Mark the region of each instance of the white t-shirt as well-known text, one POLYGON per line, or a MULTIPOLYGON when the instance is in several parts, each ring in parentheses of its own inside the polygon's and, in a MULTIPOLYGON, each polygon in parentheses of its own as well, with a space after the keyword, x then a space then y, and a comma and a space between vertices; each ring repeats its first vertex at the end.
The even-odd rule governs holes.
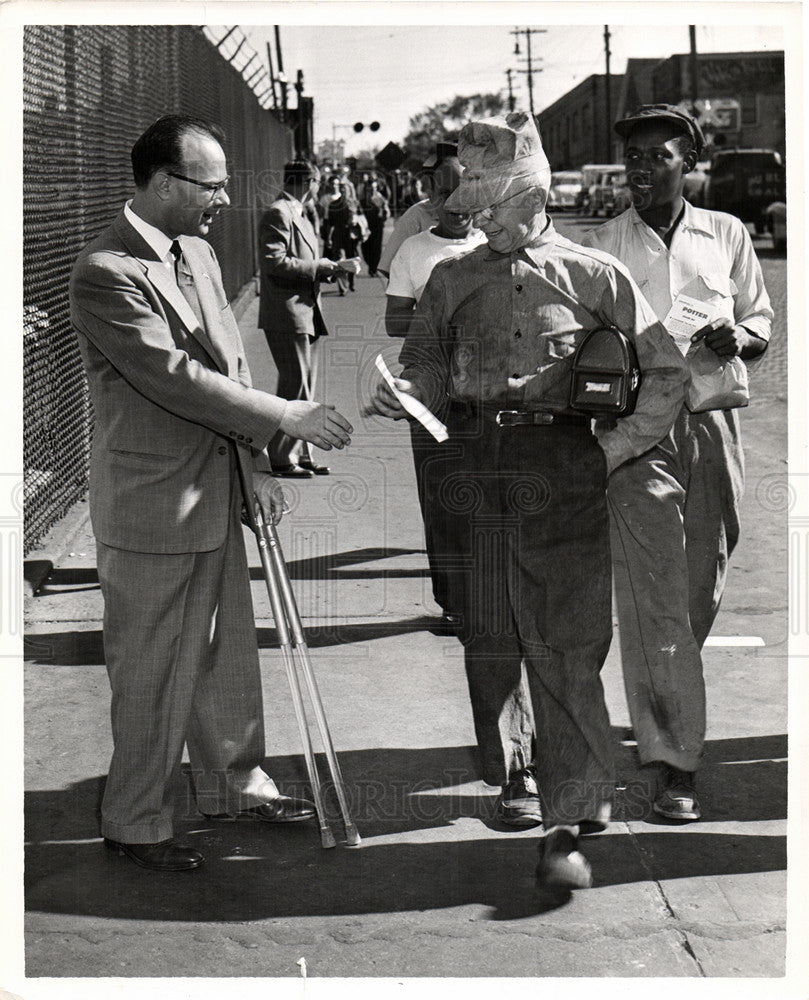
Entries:
POLYGON ((432 271, 437 263, 449 258, 462 256, 487 241, 485 235, 479 230, 473 229, 467 237, 460 239, 438 237, 429 229, 408 238, 402 243, 391 264, 389 281, 386 291, 387 296, 397 296, 419 300, 432 271))

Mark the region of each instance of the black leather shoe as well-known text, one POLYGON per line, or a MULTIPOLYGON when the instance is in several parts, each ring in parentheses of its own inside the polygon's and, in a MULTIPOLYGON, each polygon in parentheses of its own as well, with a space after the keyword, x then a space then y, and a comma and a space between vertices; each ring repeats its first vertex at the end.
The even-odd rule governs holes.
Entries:
POLYGON ((330 474, 330 469, 325 466, 315 464, 311 458, 301 458, 299 461, 300 468, 311 471, 315 475, 323 476, 330 474))
POLYGON ((293 478, 312 478, 313 472, 297 464, 292 464, 274 467, 271 474, 276 477, 293 478))
POLYGON ((578 850, 578 828, 565 826, 555 826, 549 830, 539 844, 539 863, 536 870, 536 878, 540 885, 563 887, 568 889, 589 888, 592 884, 592 871, 589 862, 578 850))
POLYGON ((208 820, 228 821, 245 820, 257 820, 267 822, 283 823, 304 821, 313 818, 315 814, 315 807, 312 802, 283 795, 279 795, 268 802, 242 810, 235 814, 224 813, 216 814, 204 814, 208 820))
POLYGON ((156 843, 128 844, 105 838, 104 843, 107 848, 129 858, 140 866, 151 870, 173 872, 195 869, 203 864, 204 858, 202 854, 189 846, 177 844, 171 839, 156 843))

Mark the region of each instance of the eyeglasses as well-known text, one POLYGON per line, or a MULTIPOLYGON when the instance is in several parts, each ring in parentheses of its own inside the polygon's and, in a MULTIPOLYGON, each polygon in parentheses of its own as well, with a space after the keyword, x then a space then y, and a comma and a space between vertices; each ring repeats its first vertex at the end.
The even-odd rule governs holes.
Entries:
POLYGON ((204 182, 170 171, 165 172, 170 176, 188 182, 200 187, 214 197, 225 190, 231 178, 227 177, 222 181, 213 183, 209 182, 204 182))
POLYGON ((501 206, 529 190, 529 188, 525 188, 505 198, 500 201, 486 207, 472 212, 472 216, 483 216, 490 219, 492 218, 495 211, 501 206))

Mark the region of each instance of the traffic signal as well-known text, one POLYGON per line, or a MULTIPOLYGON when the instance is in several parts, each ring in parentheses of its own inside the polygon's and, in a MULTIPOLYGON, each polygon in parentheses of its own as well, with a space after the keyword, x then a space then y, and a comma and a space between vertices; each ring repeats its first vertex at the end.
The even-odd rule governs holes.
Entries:
MULTIPOLYGON (((378 131, 380 127, 380 123, 377 121, 373 121, 368 125, 370 131, 374 132, 378 131)), ((357 133, 362 132, 365 126, 363 122, 356 122, 353 127, 354 131, 357 133)))

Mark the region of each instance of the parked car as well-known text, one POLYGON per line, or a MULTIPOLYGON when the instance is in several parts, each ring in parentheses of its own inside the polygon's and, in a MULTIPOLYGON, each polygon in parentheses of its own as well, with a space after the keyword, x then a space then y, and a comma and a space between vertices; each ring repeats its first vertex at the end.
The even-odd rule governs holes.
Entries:
POLYGON ((548 201, 548 208, 564 211, 576 209, 579 203, 579 196, 582 189, 582 173, 578 171, 563 171, 552 173, 548 201))
POLYGON ((580 195, 578 208, 584 215, 594 215, 603 210, 603 187, 609 183, 609 177, 614 174, 624 172, 624 164, 587 164, 582 167, 582 191, 580 195))
POLYGON ((766 207, 774 202, 785 201, 785 173, 780 154, 773 149, 731 149, 717 151, 712 158, 706 191, 706 208, 732 213, 744 221, 753 223, 757 233, 764 233, 767 227, 766 207))
POLYGON ((787 210, 786 202, 774 202, 765 209, 765 214, 767 218, 767 227, 772 234, 773 248, 778 251, 782 251, 786 250, 787 242, 787 226, 786 222, 787 210))
POLYGON ((610 175, 603 199, 604 214, 608 216, 615 216, 626 210, 631 205, 632 200, 625 172, 610 175))
POLYGON ((693 205, 697 207, 705 207, 706 190, 710 171, 710 161, 697 161, 694 169, 685 176, 684 189, 683 193, 686 199, 693 205))

